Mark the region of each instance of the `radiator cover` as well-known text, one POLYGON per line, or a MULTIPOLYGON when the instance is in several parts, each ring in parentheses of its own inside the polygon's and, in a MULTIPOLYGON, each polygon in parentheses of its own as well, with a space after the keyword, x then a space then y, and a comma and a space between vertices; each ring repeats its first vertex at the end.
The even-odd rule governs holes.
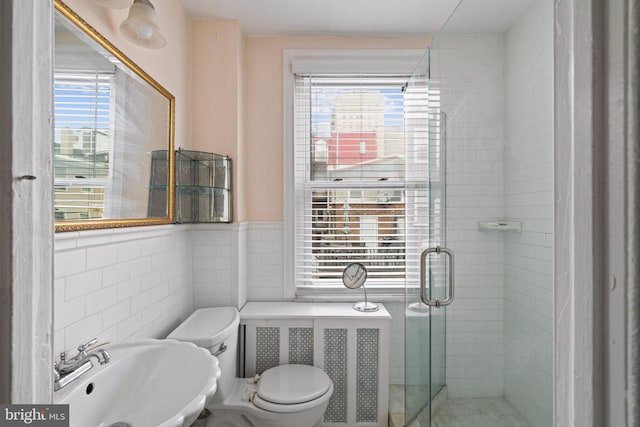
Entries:
POLYGON ((367 427, 388 427, 389 319, 361 319, 355 314, 354 318, 333 318, 307 319, 302 318, 282 319, 241 319, 244 341, 241 354, 241 370, 247 378, 277 365, 296 363, 315 366, 324 370, 333 381, 334 391, 324 416, 322 426, 367 427))

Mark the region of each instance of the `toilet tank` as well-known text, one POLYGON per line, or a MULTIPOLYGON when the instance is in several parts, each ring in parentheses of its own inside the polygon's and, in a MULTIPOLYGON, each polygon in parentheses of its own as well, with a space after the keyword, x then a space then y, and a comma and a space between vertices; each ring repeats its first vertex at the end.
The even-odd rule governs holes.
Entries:
POLYGON ((217 389, 212 402, 220 402, 230 394, 233 388, 236 375, 237 365, 238 328, 240 318, 238 310, 234 307, 219 307, 215 308, 198 309, 166 337, 174 340, 190 342, 206 349, 218 358, 222 377, 218 380, 217 389))

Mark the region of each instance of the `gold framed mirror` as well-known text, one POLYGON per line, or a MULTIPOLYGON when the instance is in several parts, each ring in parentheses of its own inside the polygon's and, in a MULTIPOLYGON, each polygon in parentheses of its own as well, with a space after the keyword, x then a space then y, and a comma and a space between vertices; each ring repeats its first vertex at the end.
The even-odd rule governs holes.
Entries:
POLYGON ((54 111, 54 184, 55 232, 166 224, 174 222, 175 190, 175 155, 174 151, 175 97, 60 0, 55 0, 54 111))

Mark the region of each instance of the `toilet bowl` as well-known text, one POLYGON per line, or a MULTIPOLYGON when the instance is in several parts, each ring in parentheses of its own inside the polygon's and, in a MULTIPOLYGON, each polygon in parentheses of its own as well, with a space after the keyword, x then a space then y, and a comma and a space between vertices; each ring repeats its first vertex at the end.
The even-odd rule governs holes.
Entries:
POLYGON ((167 338, 182 341, 187 341, 208 349, 218 360, 222 374, 218 382, 217 392, 206 406, 212 413, 207 422, 207 427, 310 427, 319 424, 328 405, 334 387, 327 374, 317 367, 302 365, 282 365, 267 370, 255 378, 236 378, 239 313, 235 307, 221 307, 197 310, 171 333, 167 338))

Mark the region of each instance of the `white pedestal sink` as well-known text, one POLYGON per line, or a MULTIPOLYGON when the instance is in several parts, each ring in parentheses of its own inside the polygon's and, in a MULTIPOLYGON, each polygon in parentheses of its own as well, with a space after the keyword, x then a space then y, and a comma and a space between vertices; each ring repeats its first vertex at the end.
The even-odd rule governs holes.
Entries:
POLYGON ((205 350, 190 343, 167 340, 148 339, 130 343, 125 343, 107 347, 112 360, 103 366, 94 362, 94 367, 78 379, 54 393, 54 403, 70 405, 70 427, 118 426, 143 427, 149 426, 168 427, 189 426, 197 417, 216 391, 216 382, 220 375, 217 359, 205 350))

